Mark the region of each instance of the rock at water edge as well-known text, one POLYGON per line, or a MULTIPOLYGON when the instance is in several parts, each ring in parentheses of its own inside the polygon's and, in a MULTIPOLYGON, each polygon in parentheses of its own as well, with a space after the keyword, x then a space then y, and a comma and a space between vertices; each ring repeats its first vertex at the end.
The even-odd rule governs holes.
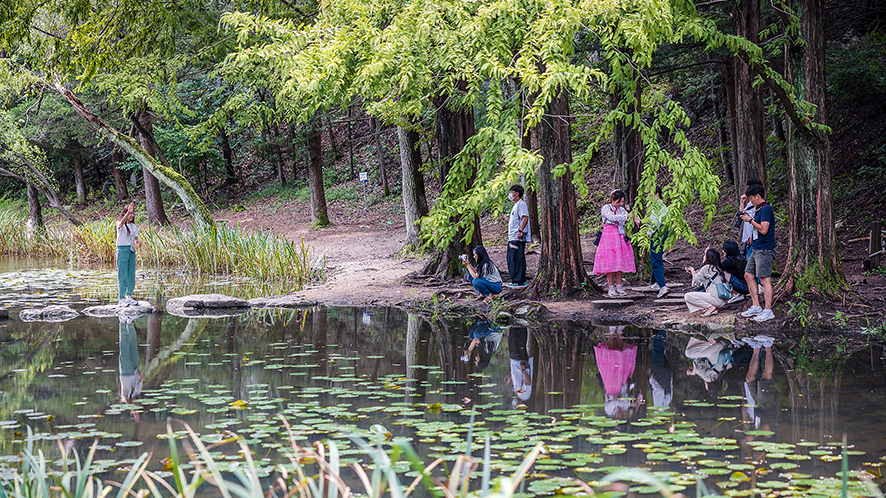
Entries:
POLYGON ((22 321, 35 321, 58 322, 65 321, 78 317, 79 313, 66 305, 51 305, 41 309, 25 309, 20 312, 19 316, 22 321))

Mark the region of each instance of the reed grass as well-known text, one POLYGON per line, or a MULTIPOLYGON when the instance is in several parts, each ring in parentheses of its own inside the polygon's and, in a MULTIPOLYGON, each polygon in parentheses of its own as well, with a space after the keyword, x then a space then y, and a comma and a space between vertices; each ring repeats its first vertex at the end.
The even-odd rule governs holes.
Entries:
POLYGON ((47 228, 43 230, 37 231, 30 229, 28 225, 28 218, 20 213, 10 210, 0 210, 0 255, 63 257, 67 255, 68 246, 63 235, 59 231, 47 228))
MULTIPOLYGON (((238 225, 231 226, 216 224, 215 226, 182 231, 179 227, 144 227, 139 234, 141 245, 137 250, 140 265, 158 269, 174 269, 183 274, 198 277, 221 275, 253 279, 258 282, 276 284, 272 287, 298 291, 307 283, 325 278, 325 257, 314 257, 312 248, 301 239, 297 243, 270 232, 246 232, 238 225)), ((76 248, 75 260, 114 266, 116 255, 116 235, 113 221, 98 221, 84 224, 72 231, 72 246, 76 248)))
MULTIPOLYGON (((101 481, 91 468, 98 441, 94 443, 83 463, 75 451, 73 459, 63 456, 62 471, 55 470, 42 452, 33 453, 33 432, 28 428, 28 445, 22 452, 22 469, 10 479, 0 482, 0 498, 52 497, 93 498, 136 496, 140 498, 195 498, 202 495, 243 498, 291 497, 308 498, 409 498, 421 486, 428 495, 443 498, 469 497, 506 498, 522 495, 520 488, 535 462, 545 452, 543 443, 537 444, 524 458, 515 472, 491 479, 491 442, 487 434, 482 458, 474 459, 468 450, 454 461, 446 476, 432 478, 432 471, 446 463, 441 457, 425 465, 408 442, 395 443, 385 452, 383 445, 385 429, 370 431, 382 436, 370 442, 352 438, 372 461, 362 465, 356 462, 347 467, 342 465, 339 451, 334 442, 317 442, 310 446, 301 446, 284 416, 278 415, 287 430, 290 451, 286 451, 288 464, 278 464, 268 477, 261 478, 251 449, 243 439, 233 434, 225 440, 207 446, 187 424, 183 424, 188 437, 180 443, 174 435, 171 423, 167 423, 167 437, 170 447, 168 469, 172 474, 172 481, 148 469, 150 456, 146 453, 137 458, 125 474, 122 482, 101 481), (238 444, 243 463, 224 472, 214 456, 216 447, 232 443, 238 444), (394 468, 401 461, 408 462, 418 475, 408 484, 402 483, 394 468), (348 471, 356 472, 358 489, 352 489, 344 475, 348 471), (475 484, 478 469, 481 481, 479 490, 475 484)), ((591 485, 575 478, 574 485, 587 495, 621 496, 628 490, 626 483, 640 484, 650 488, 646 493, 668 498, 682 497, 649 471, 638 469, 625 469, 610 473, 591 485)), ((723 496, 705 486, 702 476, 697 476, 695 494, 699 498, 723 496)), ((843 497, 847 496, 848 456, 845 443, 843 449, 843 497)), ((874 483, 866 481, 866 496, 884 497, 874 483)), ((58 441, 62 456, 67 453, 58 441)))

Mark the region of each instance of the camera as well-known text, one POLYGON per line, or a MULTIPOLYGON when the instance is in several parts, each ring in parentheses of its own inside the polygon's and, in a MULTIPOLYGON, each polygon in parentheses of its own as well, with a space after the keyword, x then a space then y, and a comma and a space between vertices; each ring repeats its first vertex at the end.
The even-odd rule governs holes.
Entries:
POLYGON ((741 218, 741 216, 746 214, 745 211, 737 211, 735 215, 735 220, 733 226, 736 228, 740 227, 743 222, 741 218))
POLYGON ((460 254, 462 255, 459 255, 459 260, 463 261, 467 261, 468 256, 464 254, 460 254))

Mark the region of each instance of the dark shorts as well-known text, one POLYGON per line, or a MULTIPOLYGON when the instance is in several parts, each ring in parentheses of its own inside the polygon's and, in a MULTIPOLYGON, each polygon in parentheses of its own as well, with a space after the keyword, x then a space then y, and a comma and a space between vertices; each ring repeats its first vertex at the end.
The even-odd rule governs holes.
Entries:
POLYGON ((775 255, 775 249, 758 249, 753 250, 747 263, 745 271, 759 278, 771 278, 773 263, 775 255))

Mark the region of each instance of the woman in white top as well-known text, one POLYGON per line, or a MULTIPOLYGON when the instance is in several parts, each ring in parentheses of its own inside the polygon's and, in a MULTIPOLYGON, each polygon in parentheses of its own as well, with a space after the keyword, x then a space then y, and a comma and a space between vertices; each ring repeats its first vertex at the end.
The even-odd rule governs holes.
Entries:
POLYGON ((703 318, 717 313, 717 309, 725 305, 726 301, 719 298, 716 283, 726 283, 720 261, 720 255, 718 251, 707 246, 702 267, 697 270, 690 266, 684 269, 692 275, 692 288, 701 287, 705 290, 685 293, 684 299, 690 312, 694 312, 704 309, 703 318))
MULTIPOLYGON (((633 248, 627 239, 625 226, 631 219, 629 208, 625 203, 625 193, 620 190, 614 190, 611 195, 611 202, 601 208, 601 213, 603 228, 599 244, 596 252, 593 271, 596 275, 605 274, 607 279, 609 297, 617 297, 626 294, 622 285, 622 273, 636 273, 633 248)), ((634 216, 634 221, 639 227, 639 219, 634 216)))
POLYGON ((135 268, 136 260, 135 249, 136 243, 140 242, 138 235, 138 230, 134 222, 134 202, 124 208, 116 224, 116 238, 119 293, 119 306, 130 306, 138 303, 132 298, 135 282, 135 268))

